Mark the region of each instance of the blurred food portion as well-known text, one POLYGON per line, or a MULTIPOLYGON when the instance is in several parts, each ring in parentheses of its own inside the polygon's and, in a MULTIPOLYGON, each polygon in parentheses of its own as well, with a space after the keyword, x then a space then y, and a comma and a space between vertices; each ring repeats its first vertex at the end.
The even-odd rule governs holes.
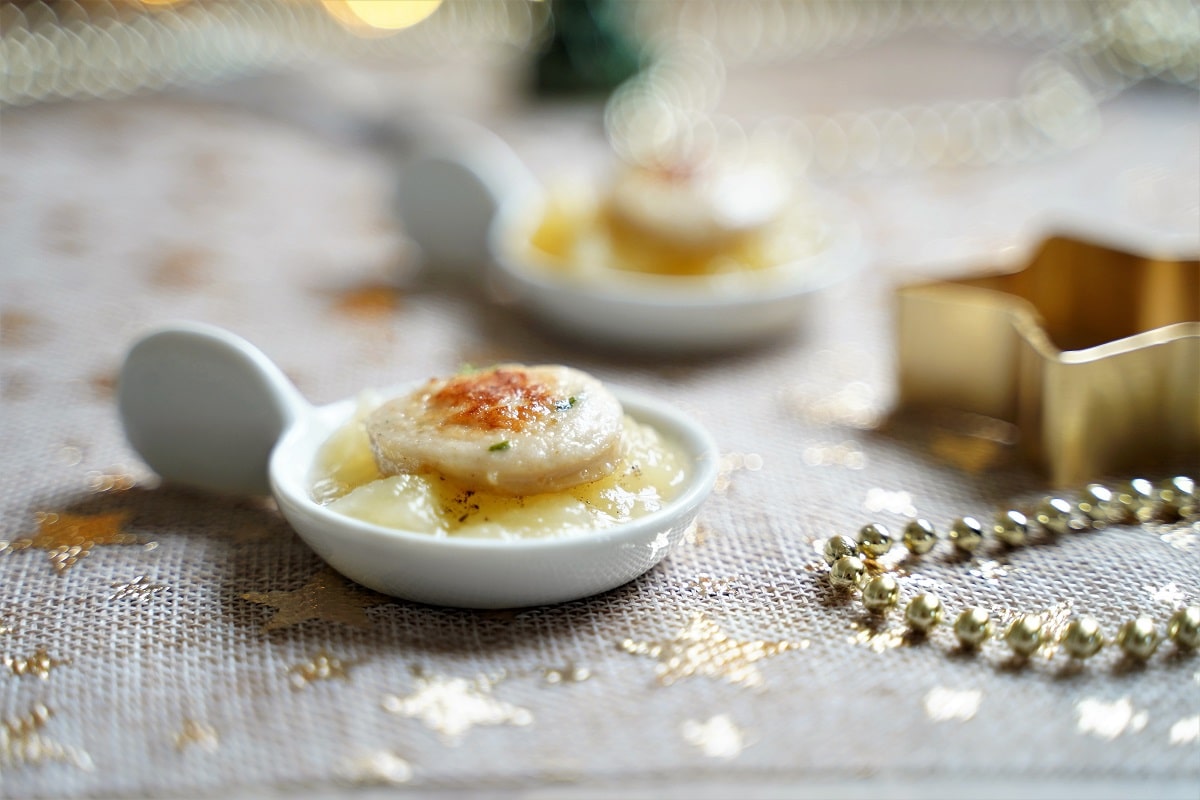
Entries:
POLYGON ((531 244, 549 270, 596 274, 614 270, 682 277, 759 271, 810 256, 826 243, 819 209, 813 208, 794 183, 767 165, 707 165, 700 169, 657 170, 635 166, 618 167, 608 185, 563 187, 549 191, 540 223, 531 238, 531 244))

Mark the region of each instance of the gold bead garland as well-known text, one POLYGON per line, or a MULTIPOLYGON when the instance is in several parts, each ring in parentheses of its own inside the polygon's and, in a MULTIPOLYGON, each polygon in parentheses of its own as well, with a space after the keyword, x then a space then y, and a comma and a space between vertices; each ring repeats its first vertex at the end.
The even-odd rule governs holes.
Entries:
POLYGON ((1012 622, 1005 632, 1005 641, 1016 655, 1025 658, 1031 656, 1045 643, 1046 633, 1042 617, 1037 614, 1026 614, 1020 616, 1012 622))
POLYGON ((892 544, 890 535, 882 525, 872 523, 865 526, 860 530, 858 541, 858 548, 866 557, 877 558, 887 553, 892 544))
POLYGON ((1104 646, 1104 637, 1097 622, 1089 617, 1077 617, 1069 622, 1063 633, 1061 643, 1068 654, 1074 658, 1085 659, 1094 655, 1104 646))
MULTIPOLYGON (((951 525, 947 536, 956 554, 969 556, 985 542, 989 529, 992 537, 1012 550, 1025 545, 1038 528, 1050 536, 1120 524, 1139 524, 1188 520, 1200 516, 1193 479, 1179 475, 1156 485, 1145 479, 1135 479, 1115 490, 1100 483, 1088 484, 1075 504, 1059 497, 1044 497, 1028 516, 1017 508, 1000 511, 990 529, 971 516, 958 517, 951 525)), ((873 614, 884 614, 900 602, 900 588, 893 577, 878 573, 877 559, 887 553, 893 540, 886 528, 876 522, 863 526, 857 540, 845 535, 832 536, 825 544, 824 557, 830 568, 829 579, 834 588, 844 591, 860 590, 863 606, 873 614)), ((1055 636, 1041 614, 1018 614, 1000 635, 1016 658, 1026 660, 1047 644, 1056 643, 1074 660, 1083 661, 1098 653, 1108 641, 1094 618, 1075 614, 1055 636)), ((1182 650, 1200 649, 1200 606, 1178 608, 1168 619, 1162 635, 1154 619, 1143 615, 1122 623, 1112 641, 1128 658, 1137 661, 1150 660, 1165 637, 1182 650)), ((997 632, 990 612, 975 605, 964 609, 954 619, 953 632, 962 649, 978 649, 997 632)), ((944 620, 946 609, 934 593, 921 593, 906 604, 903 614, 911 636, 924 637, 944 620)), ((927 520, 915 518, 905 525, 902 541, 911 556, 927 555, 939 541, 935 527, 927 520)))
POLYGON ((1161 641, 1153 619, 1147 616, 1140 616, 1134 619, 1124 622, 1118 630, 1115 640, 1119 647, 1128 654, 1140 660, 1145 660, 1153 655, 1161 641))
POLYGON ((964 553, 971 553, 978 549, 983 541, 983 531, 981 523, 973 517, 967 516, 956 519, 949 530, 949 539, 955 549, 964 553))
POLYGON ((964 647, 977 647, 993 635, 994 626, 989 613, 984 609, 977 607, 971 607, 960 613, 954 622, 954 632, 956 637, 964 647))
POLYGON ((835 588, 844 589, 853 589, 862 585, 866 577, 866 567, 864 562, 855 556, 843 556, 831 565, 830 576, 830 582, 835 588))
POLYGON ((916 596, 908 603, 905 609, 905 619, 910 628, 915 632, 923 634, 940 624, 944 615, 944 608, 940 599, 935 594, 924 593, 916 596))
POLYGON ((876 576, 867 581, 862 590, 862 602, 867 609, 873 612, 883 612, 895 606, 899 598, 899 587, 894 578, 887 574, 876 576))
POLYGON ((831 565, 843 557, 856 557, 858 554, 858 546, 856 541, 851 537, 844 535, 836 535, 827 540, 824 549, 825 558, 827 563, 831 565))
POLYGON ((906 524, 903 533, 903 543, 908 551, 916 555, 923 555, 929 552, 935 545, 937 541, 936 531, 929 521, 922 519, 913 519, 906 524))

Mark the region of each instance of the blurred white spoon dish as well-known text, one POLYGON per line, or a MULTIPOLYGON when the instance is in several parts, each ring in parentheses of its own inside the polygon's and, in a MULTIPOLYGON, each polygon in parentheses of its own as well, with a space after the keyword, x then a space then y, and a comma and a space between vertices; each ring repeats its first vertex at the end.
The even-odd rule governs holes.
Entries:
MULTIPOLYGON (((653 567, 683 538, 716 480, 718 455, 713 440, 701 426, 669 404, 629 390, 609 387, 630 419, 651 428, 672 445, 687 465, 682 485, 659 509, 614 526, 532 538, 493 538, 445 536, 388 527, 342 514, 313 498, 315 472, 321 447, 359 412, 359 399, 353 398, 320 407, 312 407, 263 353, 236 335, 211 326, 187 323, 156 329, 134 344, 126 357, 118 383, 118 409, 129 442, 150 467, 167 480, 217 491, 273 494, 284 516, 308 546, 346 577, 385 594, 428 604, 476 608, 508 608, 562 602, 590 596, 623 585, 653 567)), ((418 384, 380 390, 382 398, 410 393, 418 384)))
POLYGON ((504 203, 536 195, 541 191, 536 179, 512 149, 495 132, 464 119, 441 118, 424 133, 416 154, 406 161, 398 177, 395 207, 405 231, 419 249, 420 259, 430 274, 446 279, 478 284, 488 261, 488 238, 490 225, 504 203))
POLYGON ((842 203, 810 192, 798 198, 763 176, 750 173, 717 180, 700 187, 656 186, 653 179, 619 180, 607 198, 563 191, 517 197, 500 207, 489 237, 499 295, 574 338, 621 348, 662 353, 695 352, 737 348, 781 336, 805 323, 821 290, 852 277, 866 260, 859 231, 842 203))
POLYGON ((805 324, 822 290, 855 275, 867 259, 860 232, 846 203, 801 184, 773 163, 722 164, 715 159, 694 169, 658 170, 622 167, 611 181, 591 181, 574 188, 542 187, 507 144, 487 129, 459 125, 454 134, 427 144, 411 159, 399 179, 400 215, 406 232, 417 242, 434 272, 459 278, 465 287, 481 286, 487 274, 494 299, 516 306, 558 330, 586 343, 667 354, 732 349, 783 335, 805 324))

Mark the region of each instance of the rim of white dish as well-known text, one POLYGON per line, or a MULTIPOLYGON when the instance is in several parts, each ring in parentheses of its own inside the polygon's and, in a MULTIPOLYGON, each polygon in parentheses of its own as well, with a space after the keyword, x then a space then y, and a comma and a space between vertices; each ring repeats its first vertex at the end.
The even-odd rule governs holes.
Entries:
POLYGON ((830 235, 828 245, 813 254, 747 273, 738 272, 696 276, 675 276, 610 269, 605 271, 603 281, 575 277, 569 272, 558 278, 550 266, 553 259, 527 256, 537 253, 528 240, 545 206, 544 197, 518 198, 501 206, 489 230, 488 240, 493 260, 502 271, 522 282, 543 290, 568 292, 636 305, 717 308, 759 301, 770 301, 815 292, 849 278, 860 270, 865 262, 865 250, 859 226, 853 222, 845 202, 815 191, 811 196, 811 205, 821 210, 830 235))
MULTIPOLYGON (((718 471, 719 453, 714 439, 697 421, 668 403, 624 387, 608 386, 620 401, 625 411, 637 421, 654 426, 660 433, 680 446, 692 460, 693 467, 683 491, 659 510, 619 525, 538 538, 504 539, 464 536, 445 536, 384 526, 342 514, 314 501, 311 496, 310 478, 318 448, 336 428, 347 421, 357 408, 358 399, 351 398, 317 408, 294 424, 281 438, 272 452, 269 472, 272 491, 281 506, 289 505, 334 529, 411 546, 475 550, 553 549, 575 547, 610 539, 615 544, 666 529, 668 520, 686 516, 706 499, 714 486, 718 471), (318 443, 306 453, 293 452, 303 437, 315 437, 318 443)), ((384 397, 396 396, 415 387, 419 381, 379 392, 384 397)))

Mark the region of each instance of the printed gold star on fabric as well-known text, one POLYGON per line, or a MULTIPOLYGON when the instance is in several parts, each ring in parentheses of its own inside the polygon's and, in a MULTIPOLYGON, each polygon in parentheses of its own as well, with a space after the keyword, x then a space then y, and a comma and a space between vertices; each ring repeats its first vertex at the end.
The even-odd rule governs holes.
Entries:
POLYGON ((292 626, 311 620, 322 620, 357 627, 366 627, 371 623, 364 610, 388 602, 387 598, 352 583, 329 567, 315 574, 301 589, 287 591, 249 592, 242 595, 243 600, 273 607, 277 611, 264 626, 264 630, 269 631, 292 626))
POLYGON ((592 675, 591 670, 586 667, 576 665, 570 661, 562 666, 545 667, 542 671, 542 679, 546 685, 558 685, 578 683, 588 680, 592 675))
POLYGON ((733 480, 733 473, 744 470, 751 471, 759 471, 763 465, 763 460, 761 456, 755 453, 746 454, 738 452, 725 453, 720 457, 718 474, 713 491, 718 494, 723 494, 728 491, 733 480))
POLYGON ((771 641, 738 641, 731 638, 703 614, 695 614, 684 628, 671 639, 660 641, 637 641, 625 638, 619 645, 626 653, 649 656, 659 661, 654 671, 659 683, 665 686, 687 677, 702 675, 754 687, 762 686, 763 678, 755 663, 788 650, 805 649, 809 642, 771 641))
POLYGON ((706 573, 700 573, 687 585, 688 589, 706 597, 735 594, 742 578, 736 574, 726 578, 718 578, 706 573))
POLYGON ((954 689, 949 687, 937 686, 930 690, 925 696, 922 703, 926 716, 934 722, 956 721, 970 721, 976 714, 984 697, 981 689, 954 689))
POLYGON ((1161 541, 1174 548, 1186 552, 1190 552, 1200 547, 1200 522, 1189 524, 1185 523, 1148 526, 1150 530, 1156 533, 1161 541))
POLYGON ((34 548, 47 551, 52 565, 58 574, 63 573, 100 546, 137 544, 138 538, 121 530, 131 516, 129 512, 90 514, 73 514, 65 512, 41 512, 36 515, 38 530, 33 536, 16 539, 11 542, 0 542, 0 553, 34 548))
POLYGON ((409 762, 392 751, 382 750, 368 753, 346 760, 340 773, 345 780, 356 785, 365 786, 393 786, 409 782, 413 776, 413 767, 409 762))
POLYGON ((160 288, 180 290, 194 289, 208 282, 213 256, 211 252, 201 248, 179 246, 162 253, 157 263, 149 274, 149 283, 160 288))
POLYGON ((527 726, 533 723, 532 713, 528 710, 500 700, 493 695, 492 690, 497 681, 481 674, 472 679, 432 675, 416 672, 416 689, 408 696, 388 695, 383 698, 382 705, 385 710, 395 715, 419 720, 449 744, 456 744, 465 733, 477 726, 527 726))
POLYGON ((1113 701, 1096 697, 1088 697, 1076 703, 1078 732, 1110 741, 1124 734, 1135 734, 1145 729, 1149 719, 1149 711, 1135 708, 1130 697, 1126 696, 1113 701))
POLYGON ((22 345, 27 344, 36 339, 35 334, 42 325, 42 320, 33 313, 18 308, 6 308, 0 314, 0 343, 7 345, 22 345))
POLYGON ((680 726, 680 732, 685 742, 701 750, 707 757, 727 760, 735 758, 749 745, 747 732, 736 724, 728 714, 720 714, 703 721, 697 720, 687 720, 680 726))
POLYGON ((1169 746, 1193 746, 1200 742, 1200 714, 1181 718, 1171 725, 1169 732, 1169 746))
POLYGON ((174 740, 176 749, 179 753, 192 748, 197 748, 205 752, 213 753, 219 748, 220 740, 216 729, 211 725, 203 721, 192 719, 187 719, 183 721, 181 729, 175 733, 174 740))
POLYGON ((4 768, 53 762, 66 763, 89 771, 92 767, 91 758, 86 752, 65 746, 41 733, 53 713, 45 705, 37 704, 28 714, 0 721, 0 775, 4 768))
POLYGON ((855 632, 847 638, 850 643, 864 646, 878 653, 908 645, 915 640, 906 626, 898 625, 890 625, 882 620, 873 620, 865 622, 854 622, 851 626, 855 632))
POLYGON ((361 320, 385 320, 391 317, 402 305, 402 295, 396 287, 380 283, 372 283, 347 289, 335 294, 334 309, 338 314, 361 320))
POLYGON ((707 541, 713 531, 695 521, 684 531, 684 541, 689 545, 697 547, 702 547, 707 541))
POLYGON ((114 591, 108 596, 109 600, 132 598, 144 603, 154 595, 167 589, 165 585, 151 583, 147 581, 144 575, 138 575, 133 580, 125 582, 114 582, 109 585, 114 591))
POLYGON ((26 657, 5 656, 2 663, 11 671, 14 676, 34 675, 44 680, 48 679, 50 672, 59 667, 69 664, 70 660, 61 660, 54 658, 43 648, 38 648, 33 655, 26 657))
POLYGON ((349 680, 349 669, 358 662, 350 660, 344 660, 330 654, 324 650, 320 650, 312 657, 292 666, 288 670, 289 681, 294 689, 301 689, 314 682, 334 680, 349 680))

